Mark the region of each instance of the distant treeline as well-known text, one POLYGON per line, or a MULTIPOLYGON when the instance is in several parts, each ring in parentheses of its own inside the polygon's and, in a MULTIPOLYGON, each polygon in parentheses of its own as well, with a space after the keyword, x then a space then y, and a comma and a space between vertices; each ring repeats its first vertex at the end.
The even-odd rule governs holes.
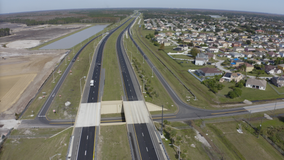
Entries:
POLYGON ((60 14, 59 11, 50 12, 49 14, 33 14, 29 13, 28 12, 26 16, 20 15, 16 15, 4 18, 0 21, 1 22, 22 23, 23 23, 29 26, 33 25, 54 24, 58 24, 79 23, 115 23, 121 20, 129 15, 133 13, 133 10, 128 10, 112 9, 108 10, 102 9, 97 9, 95 10, 83 10, 69 11, 65 11, 64 14, 60 14), (56 15, 53 14, 57 13, 56 15))
POLYGON ((66 18, 55 18, 50 20, 44 21, 36 20, 26 19, 22 19, 16 18, 18 19, 13 19, 5 20, 4 22, 18 23, 22 23, 27 25, 30 26, 35 25, 52 24, 61 24, 78 23, 113 23, 118 21, 121 19, 118 17, 102 17, 86 18, 82 18, 68 17, 66 18))
POLYGON ((10 28, 1 28, 0 31, 0 37, 2 37, 10 35, 10 28))

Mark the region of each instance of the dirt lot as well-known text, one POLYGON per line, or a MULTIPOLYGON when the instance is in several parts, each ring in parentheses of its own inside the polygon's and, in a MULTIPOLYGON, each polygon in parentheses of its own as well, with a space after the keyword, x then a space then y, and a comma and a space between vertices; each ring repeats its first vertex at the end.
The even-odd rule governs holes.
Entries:
POLYGON ((44 25, 28 27, 22 24, 0 23, 0 28, 8 27, 12 29, 12 35, 7 37, 1 37, 0 40, 0 89, 0 119, 8 119, 15 118, 15 113, 21 113, 28 103, 34 96, 47 77, 51 74, 53 69, 54 69, 64 56, 67 50, 28 50, 27 48, 35 47, 35 46, 77 30, 87 26, 86 24, 62 25, 44 25))

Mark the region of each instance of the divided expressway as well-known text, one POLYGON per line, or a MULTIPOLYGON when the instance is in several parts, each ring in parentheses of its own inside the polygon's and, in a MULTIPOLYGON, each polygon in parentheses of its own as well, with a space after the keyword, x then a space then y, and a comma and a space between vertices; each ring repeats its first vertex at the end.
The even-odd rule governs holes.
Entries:
POLYGON ((122 78, 122 82, 124 87, 124 94, 123 105, 125 117, 127 125, 128 135, 132 152, 132 158, 137 160, 148 159, 154 159, 152 160, 160 159, 164 159, 163 154, 159 145, 159 143, 155 134, 155 129, 151 117, 150 113, 148 111, 144 102, 142 93, 140 92, 139 85, 136 78, 135 79, 135 74, 127 57, 125 51, 123 47, 123 36, 125 32, 134 22, 134 20, 119 34, 116 45, 117 53, 119 61, 121 74, 122 78))
MULTIPOLYGON (((132 157, 135 159, 164 159, 165 153, 161 150, 161 145, 156 135, 151 116, 146 107, 137 79, 125 52, 123 45, 123 34, 127 31, 129 36, 150 67, 153 68, 153 71, 173 100, 179 108, 179 112, 177 114, 167 115, 173 120, 184 120, 211 117, 216 117, 248 113, 259 106, 246 107, 222 110, 207 110, 196 108, 187 104, 182 101, 143 51, 134 39, 131 33, 131 28, 134 23, 134 19, 119 35, 116 45, 121 74, 122 81, 124 88, 124 103, 125 115, 127 123, 129 143, 132 148, 132 157)), ((78 119, 82 116, 82 112, 94 112, 99 113, 102 88, 103 84, 101 74, 103 74, 103 69, 101 68, 103 52, 106 42, 110 35, 132 18, 129 18, 128 20, 113 30, 102 39, 94 55, 94 62, 92 62, 87 81, 82 98, 75 125, 74 134, 74 144, 71 149, 72 155, 72 159, 95 159, 96 146, 95 148, 97 132, 99 131, 100 115, 94 119, 95 123, 89 125, 83 124, 76 125, 78 119), (89 82, 90 78, 94 80, 94 87, 90 87, 89 82)), ((69 72, 82 50, 95 39, 103 35, 98 35, 83 46, 76 54, 68 66, 44 104, 35 120, 26 120, 21 122, 30 125, 72 125, 75 121, 65 120, 49 120, 46 116, 47 111, 69 72)), ((138 40, 153 54, 159 59, 147 46, 141 39, 138 40)), ((159 119, 161 116, 153 116, 153 119, 159 119)), ((260 107, 264 107, 272 104, 268 104, 260 107)))

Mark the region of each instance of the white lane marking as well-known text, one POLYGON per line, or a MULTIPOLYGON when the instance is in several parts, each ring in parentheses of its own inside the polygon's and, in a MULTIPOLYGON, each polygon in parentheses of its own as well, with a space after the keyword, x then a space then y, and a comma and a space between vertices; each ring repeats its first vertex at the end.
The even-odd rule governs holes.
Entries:
MULTIPOLYGON (((85 157, 87 153, 87 150, 85 150, 85 157)), ((148 151, 147 150, 147 152, 148 152, 148 151)))
POLYGON ((143 138, 144 136, 143 131, 142 133, 143 138))
POLYGON ((87 141, 88 139, 88 134, 87 136, 87 141))
POLYGON ((148 152, 148 148, 146 147, 147 152, 148 152))

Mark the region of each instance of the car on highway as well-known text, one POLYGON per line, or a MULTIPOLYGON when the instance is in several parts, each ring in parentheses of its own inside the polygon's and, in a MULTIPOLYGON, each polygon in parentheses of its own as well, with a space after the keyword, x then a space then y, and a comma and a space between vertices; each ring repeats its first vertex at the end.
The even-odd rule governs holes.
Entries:
POLYGON ((94 80, 91 80, 90 82, 90 86, 94 86, 94 80))

